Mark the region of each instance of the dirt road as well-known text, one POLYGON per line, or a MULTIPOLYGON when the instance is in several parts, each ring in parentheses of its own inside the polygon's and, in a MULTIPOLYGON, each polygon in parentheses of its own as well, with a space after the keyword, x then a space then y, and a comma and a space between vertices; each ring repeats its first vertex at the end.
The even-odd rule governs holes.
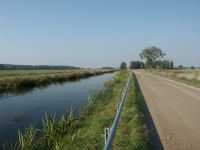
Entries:
POLYGON ((135 71, 136 76, 144 96, 149 110, 156 128, 160 137, 161 142, 165 150, 200 150, 200 89, 190 87, 171 80, 148 73, 144 71, 135 71))

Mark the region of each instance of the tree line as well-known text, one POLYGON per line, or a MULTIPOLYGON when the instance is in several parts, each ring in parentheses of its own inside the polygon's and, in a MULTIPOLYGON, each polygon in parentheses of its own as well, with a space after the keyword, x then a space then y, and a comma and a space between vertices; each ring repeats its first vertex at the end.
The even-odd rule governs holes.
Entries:
MULTIPOLYGON (((141 61, 131 61, 129 67, 131 69, 136 69, 147 68, 164 69, 173 69, 174 67, 174 62, 171 60, 164 59, 164 58, 166 55, 161 49, 155 46, 154 46, 143 49, 142 51, 139 55, 141 59, 141 61)), ((124 62, 122 62, 120 66, 121 69, 125 69, 127 68, 127 64, 124 62)))
POLYGON ((80 69, 79 67, 69 66, 58 66, 42 65, 21 65, 5 64, 0 64, 0 70, 16 70, 20 69, 25 70, 43 70, 41 69, 52 70, 67 69, 80 69))

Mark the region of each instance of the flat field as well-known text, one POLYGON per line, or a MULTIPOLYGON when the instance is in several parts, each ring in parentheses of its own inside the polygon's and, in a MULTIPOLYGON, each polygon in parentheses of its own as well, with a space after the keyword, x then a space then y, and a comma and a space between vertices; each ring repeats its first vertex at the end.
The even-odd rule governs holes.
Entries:
POLYGON ((7 92, 20 91, 21 89, 37 87, 38 86, 43 86, 47 85, 51 83, 57 83, 66 81, 75 80, 82 78, 100 74, 111 72, 115 71, 114 70, 96 69, 77 69, 73 70, 0 70, 0 93, 7 92))
POLYGON ((152 70, 151 72, 158 74, 162 76, 168 77, 168 78, 183 82, 187 84, 192 85, 198 87, 200 87, 200 70, 198 69, 193 70, 187 69, 183 70, 152 70))

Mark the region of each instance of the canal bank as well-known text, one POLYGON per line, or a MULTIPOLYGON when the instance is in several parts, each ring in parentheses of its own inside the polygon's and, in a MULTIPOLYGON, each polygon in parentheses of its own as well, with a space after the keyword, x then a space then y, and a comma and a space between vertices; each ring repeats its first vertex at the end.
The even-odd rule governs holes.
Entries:
POLYGON ((114 74, 110 72, 109 74, 105 74, 75 81, 71 82, 65 82, 61 84, 53 84, 47 87, 43 88, 36 88, 30 92, 17 94, 12 94, 4 95, 0 97, 0 142, 1 144, 9 142, 9 143, 13 143, 17 137, 17 131, 19 128, 22 132, 23 130, 31 125, 38 128, 42 128, 42 120, 46 112, 52 114, 56 114, 57 117, 59 117, 66 112, 68 112, 72 108, 77 115, 85 104, 86 105, 88 101, 88 97, 99 91, 103 89, 105 80, 111 80, 114 74))
MULTIPOLYGON (((128 76, 130 72, 124 70, 117 73, 112 80, 106 81, 103 88, 91 96, 88 101, 84 106, 79 115, 75 115, 71 112, 56 119, 54 115, 46 114, 43 122, 41 130, 34 128, 28 128, 23 134, 19 134, 18 148, 13 150, 88 150, 93 149, 98 150, 102 150, 104 146, 104 129, 111 126, 116 112, 116 108, 119 103, 122 92, 127 80, 128 76)), ((131 80, 131 85, 128 91, 128 99, 123 110, 121 119, 120 124, 117 129, 116 134, 115 140, 112 147, 116 150, 121 150, 133 148, 134 149, 142 149, 147 150, 151 149, 149 142, 148 130, 145 126, 144 116, 144 102, 142 98, 138 94, 138 87, 136 83, 136 79, 133 77, 131 80)))

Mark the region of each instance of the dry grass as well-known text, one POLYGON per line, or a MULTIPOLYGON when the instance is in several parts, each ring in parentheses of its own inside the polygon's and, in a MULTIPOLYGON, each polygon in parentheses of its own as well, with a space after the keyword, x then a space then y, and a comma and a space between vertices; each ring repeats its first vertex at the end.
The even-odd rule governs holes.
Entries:
POLYGON ((167 77, 171 79, 186 83, 187 84, 192 85, 196 87, 200 87, 200 70, 191 70, 187 69, 189 70, 151 70, 151 72, 158 74, 162 76, 167 77))
POLYGON ((75 70, 29 70, 23 71, 25 70, 18 70, 10 71, 1 70, 0 73, 0 91, 1 93, 6 92, 13 92, 36 87, 41 86, 45 86, 52 83, 61 83, 65 81, 76 80, 82 78, 91 76, 105 73, 110 72, 114 71, 113 70, 93 69, 79 69, 75 70))

